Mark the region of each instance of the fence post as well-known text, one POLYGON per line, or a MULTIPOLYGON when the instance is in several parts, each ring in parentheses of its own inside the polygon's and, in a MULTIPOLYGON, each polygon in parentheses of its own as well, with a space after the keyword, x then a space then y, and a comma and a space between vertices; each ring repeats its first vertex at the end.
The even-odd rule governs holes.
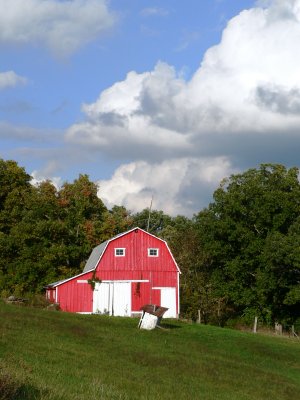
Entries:
POLYGON ((292 327, 292 336, 297 338, 298 340, 299 338, 299 337, 295 331, 295 328, 293 324, 292 327))
POLYGON ((253 331, 253 333, 257 333, 257 326, 258 318, 256 315, 255 317, 253 331))
POLYGON ((198 313, 198 319, 197 321, 200 325, 201 323, 201 311, 199 308, 198 313))
POLYGON ((277 321, 275 324, 275 333, 279 335, 282 335, 282 324, 279 324, 277 321))

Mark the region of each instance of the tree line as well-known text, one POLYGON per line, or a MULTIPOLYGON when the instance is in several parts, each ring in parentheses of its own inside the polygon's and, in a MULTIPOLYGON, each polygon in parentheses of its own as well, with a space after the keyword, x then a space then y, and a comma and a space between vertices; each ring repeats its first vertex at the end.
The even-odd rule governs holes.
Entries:
MULTIPOLYGON (((181 313, 184 317, 196 319, 200 310, 202 322, 223 325, 235 320, 252 321, 255 315, 269 325, 275 321, 288 324, 300 323, 300 189, 298 168, 289 168, 276 164, 263 164, 258 168, 225 178, 214 193, 212 203, 191 218, 183 216, 172 217, 158 210, 151 211, 149 231, 167 241, 181 270, 181 313)), ((109 211, 97 194, 97 185, 89 180, 88 175, 81 175, 71 183, 64 183, 59 190, 48 180, 32 186, 30 175, 14 161, 0 159, 0 291, 2 298, 10 295, 23 296, 29 293, 41 293, 45 284, 69 277, 81 272, 90 253, 96 245, 118 234, 136 226, 147 230, 149 209, 134 214, 117 204, 109 211)))

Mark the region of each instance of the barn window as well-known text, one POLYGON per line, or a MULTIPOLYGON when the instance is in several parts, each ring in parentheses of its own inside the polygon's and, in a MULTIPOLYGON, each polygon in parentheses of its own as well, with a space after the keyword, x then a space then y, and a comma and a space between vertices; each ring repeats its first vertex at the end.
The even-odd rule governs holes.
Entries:
POLYGON ((115 256, 125 256, 125 248, 115 248, 115 256))
POLYGON ((148 248, 148 256, 151 257, 158 257, 158 249, 156 248, 148 248))

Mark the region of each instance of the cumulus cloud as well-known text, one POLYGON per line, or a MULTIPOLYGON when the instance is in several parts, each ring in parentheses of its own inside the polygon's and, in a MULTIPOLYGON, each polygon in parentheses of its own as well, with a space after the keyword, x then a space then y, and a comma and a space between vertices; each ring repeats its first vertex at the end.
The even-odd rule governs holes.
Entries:
POLYGON ((172 159, 157 163, 150 164, 145 161, 139 161, 123 165, 116 170, 111 180, 103 180, 99 181, 99 187, 98 196, 110 207, 116 204, 123 205, 132 211, 137 212, 149 206, 152 195, 154 199, 154 208, 161 209, 172 215, 181 214, 190 215, 199 205, 204 207, 209 199, 204 197, 202 204, 199 204, 199 188, 206 189, 206 193, 211 191, 222 178, 224 173, 228 173, 232 170, 229 161, 225 158, 219 158, 205 158, 201 159, 193 158, 172 159))
POLYGON ((83 45, 89 42, 106 31, 113 26, 115 19, 114 15, 109 11, 106 0, 72 0, 68 1, 52 0, 0 0, 0 44, 35 45, 45 46, 58 56, 63 57, 70 55, 83 45))
POLYGON ((63 183, 62 179, 58 176, 54 176, 53 173, 57 168, 54 161, 50 163, 49 163, 45 169, 41 171, 41 170, 37 171, 37 170, 32 171, 31 176, 32 177, 31 182, 32 185, 37 186, 41 183, 48 180, 57 188, 55 189, 60 189, 63 183))
POLYGON ((176 77, 175 70, 171 67, 163 63, 158 63, 154 71, 141 74, 130 72, 125 80, 117 83, 102 93, 97 101, 93 104, 83 106, 83 111, 87 117, 86 121, 71 126, 66 135, 67 140, 93 149, 97 148, 114 157, 121 158, 139 158, 156 160, 176 154, 182 156, 191 151, 190 146, 182 130, 184 128, 181 113, 177 119, 174 110, 175 104, 172 104, 172 99, 183 90, 185 82, 176 77))
POLYGON ((275 113, 292 114, 300 114, 300 88, 288 89, 275 85, 266 85, 264 86, 258 86, 256 90, 256 99, 258 104, 275 113))
POLYGON ((27 79, 24 77, 18 75, 13 71, 8 71, 4 72, 0 72, 0 90, 3 89, 14 87, 18 85, 24 85, 27 83, 27 79))
POLYGON ((171 213, 189 213, 199 210, 211 187, 205 179, 208 165, 216 171, 211 182, 216 186, 218 180, 238 168, 254 166, 262 162, 283 162, 282 137, 286 140, 285 150, 290 153, 299 143, 300 113, 300 54, 299 50, 300 36, 300 0, 277 1, 273 0, 244 11, 230 21, 224 30, 220 43, 207 51, 198 69, 189 81, 182 79, 171 66, 159 61, 153 71, 141 73, 129 72, 125 79, 104 90, 93 104, 85 104, 82 109, 86 117, 84 121, 70 127, 66 134, 67 141, 80 144, 83 148, 97 150, 116 159, 123 160, 123 164, 108 181, 102 181, 102 195, 110 203, 122 203, 131 209, 142 208, 149 204, 149 192, 159 193, 159 207, 171 213))

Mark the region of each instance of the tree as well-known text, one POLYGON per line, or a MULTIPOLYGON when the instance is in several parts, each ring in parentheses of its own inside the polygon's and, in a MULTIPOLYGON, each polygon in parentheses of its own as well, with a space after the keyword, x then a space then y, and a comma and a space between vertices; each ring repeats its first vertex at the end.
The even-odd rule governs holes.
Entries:
POLYGON ((5 287, 5 280, 10 263, 14 260, 16 250, 19 246, 19 242, 15 242, 11 236, 11 230, 14 225, 20 221, 25 208, 24 204, 26 195, 31 190, 30 177, 23 168, 19 167, 17 163, 11 160, 5 161, 0 158, 0 185, 1 189, 0 194, 0 290, 5 287))
POLYGON ((291 252, 292 243, 298 235, 292 228, 299 217, 300 191, 297 168, 286 169, 283 165, 262 164, 259 169, 252 169, 224 180, 214 194, 214 202, 210 204, 208 208, 199 213, 196 218, 198 229, 204 242, 205 251, 210 255, 212 262, 210 276, 217 295, 226 298, 234 307, 237 313, 250 316, 259 315, 268 322, 278 319, 297 317, 294 313, 295 305, 288 305, 288 299, 295 299, 293 287, 299 285, 300 280, 298 252, 291 252))
MULTIPOLYGON (((2 269, 4 275, 0 281, 2 288, 8 289, 17 294, 21 295, 26 292, 41 290, 43 286, 54 278, 61 277, 66 264, 67 254, 67 250, 65 245, 66 231, 63 222, 60 217, 60 211, 57 192, 54 186, 49 182, 43 182, 37 186, 30 186, 22 195, 22 205, 17 214, 17 217, 11 226, 5 240, 0 241, 0 245, 3 251, 1 261, 4 262, 2 269)), ((4 211, 11 215, 13 209, 10 204, 20 205, 19 194, 13 196, 13 192, 8 197, 10 201, 6 200, 6 207, 4 211)))
POLYGON ((68 277, 82 271, 83 266, 93 247, 102 240, 103 222, 107 211, 103 203, 97 196, 97 186, 89 180, 86 175, 82 175, 71 184, 67 183, 58 192, 51 182, 43 182, 37 186, 27 185, 16 186, 6 197, 0 216, 2 227, 0 231, 0 289, 7 290, 19 295, 29 292, 40 291, 46 283, 68 277))
POLYGON ((102 235, 104 240, 109 239, 116 235, 124 232, 130 229, 133 224, 133 220, 130 214, 125 207, 114 205, 112 209, 106 212, 105 215, 102 227, 102 235))
POLYGON ((168 225, 172 224, 172 218, 166 214, 162 211, 154 210, 151 211, 147 208, 140 212, 132 215, 132 227, 136 226, 148 231, 153 234, 159 236, 160 232, 168 225))
POLYGON ((0 185, 1 189, 0 194, 0 212, 4 207, 7 196, 15 190, 20 191, 21 189, 28 188, 30 184, 31 177, 27 174, 23 168, 19 167, 17 163, 11 160, 5 161, 2 159, 0 159, 0 185))
POLYGON ((107 211, 102 201, 97 195, 98 188, 96 184, 90 181, 87 175, 80 175, 73 183, 65 183, 58 194, 59 203, 61 210, 61 217, 66 227, 67 231, 66 243, 69 252, 68 265, 73 268, 73 272, 80 272, 93 247, 103 240, 102 231, 102 227, 107 211))

